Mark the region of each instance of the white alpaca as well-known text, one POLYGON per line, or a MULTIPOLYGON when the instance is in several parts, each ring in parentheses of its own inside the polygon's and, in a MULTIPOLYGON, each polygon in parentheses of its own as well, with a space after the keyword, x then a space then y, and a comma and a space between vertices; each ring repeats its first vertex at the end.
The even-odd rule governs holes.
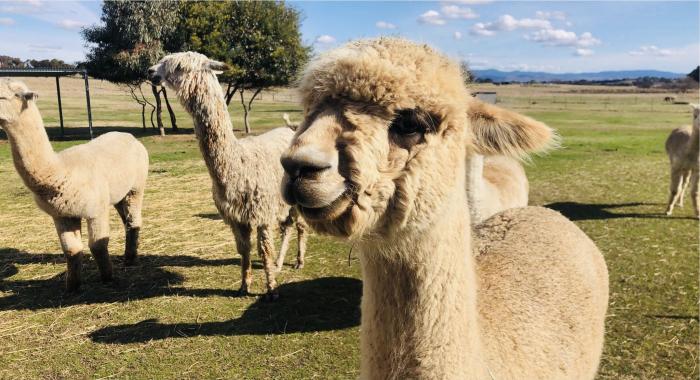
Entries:
POLYGON ((700 130, 700 106, 696 105, 692 105, 693 109, 693 121, 692 126, 684 126, 673 130, 667 139, 665 145, 665 149, 669 157, 671 172, 670 194, 666 211, 666 215, 671 215, 673 211, 674 206, 682 207, 683 203, 684 194, 688 186, 691 185, 691 197, 696 218, 700 217, 698 193, 698 183, 700 179, 698 172, 700 164, 699 160, 700 130))
POLYGON ((468 94, 462 83, 459 66, 427 47, 395 38, 357 41, 320 56, 308 66, 299 84, 306 117, 282 161, 286 172, 283 190, 287 201, 294 204, 314 230, 351 239, 360 253, 363 281, 360 379, 592 379, 596 373, 602 349, 608 294, 607 268, 601 254, 592 241, 572 223, 554 211, 537 207, 515 208, 495 215, 477 227, 477 240, 473 242, 465 186, 465 156, 475 137, 479 150, 507 153, 520 152, 537 143, 538 137, 503 128, 494 140, 467 120, 468 94))
POLYGON ((192 115, 199 145, 213 183, 212 191, 215 204, 224 221, 232 227, 238 251, 242 258, 242 283, 239 291, 241 295, 247 294, 252 281, 252 268, 250 254, 252 243, 251 235, 256 232, 258 251, 262 259, 267 282, 266 299, 277 299, 274 262, 274 234, 277 227, 281 225, 283 233, 283 250, 288 244, 289 229, 296 220, 299 251, 296 268, 304 267, 305 224, 281 198, 279 186, 283 173, 279 158, 290 142, 294 132, 288 127, 278 128, 261 135, 237 140, 233 133, 231 122, 221 87, 216 76, 219 70, 225 69, 225 64, 208 59, 205 55, 192 52, 170 54, 148 70, 151 82, 164 84, 174 90, 183 106, 192 115))
POLYGON ((81 262, 83 246, 81 239, 81 219, 87 219, 89 247, 97 263, 103 281, 112 280, 112 265, 108 254, 109 228, 109 208, 115 206, 126 228, 125 265, 133 264, 137 256, 139 232, 142 223, 141 216, 142 203, 149 164, 148 154, 144 146, 130 134, 113 132, 102 135, 88 143, 72 147, 58 153, 54 152, 44 128, 43 121, 34 101, 36 96, 22 82, 0 81, 0 125, 7 134, 11 147, 15 167, 26 185, 34 194, 38 207, 53 218, 67 262, 66 284, 67 290, 76 290, 81 284, 81 262))

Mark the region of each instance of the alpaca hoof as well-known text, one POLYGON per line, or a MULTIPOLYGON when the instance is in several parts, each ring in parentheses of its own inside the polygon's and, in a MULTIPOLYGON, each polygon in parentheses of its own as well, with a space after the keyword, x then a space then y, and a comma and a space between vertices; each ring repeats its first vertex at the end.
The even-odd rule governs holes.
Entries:
POLYGON ((74 282, 67 282, 66 285, 66 291, 69 293, 75 293, 79 291, 81 285, 82 284, 78 281, 74 282))
POLYGON ((299 262, 294 265, 294 269, 299 270, 299 269, 303 269, 304 268, 304 264, 303 262, 299 263, 299 262))
POLYGON ((129 267, 137 265, 138 259, 137 261, 137 257, 125 257, 123 265, 126 267, 129 267))
POLYGON ((672 215, 672 211, 666 211, 665 214, 666 216, 670 216, 672 215))
POLYGON ((267 302, 273 302, 278 300, 279 298, 279 293, 275 290, 271 291, 269 291, 263 296, 263 300, 267 302))

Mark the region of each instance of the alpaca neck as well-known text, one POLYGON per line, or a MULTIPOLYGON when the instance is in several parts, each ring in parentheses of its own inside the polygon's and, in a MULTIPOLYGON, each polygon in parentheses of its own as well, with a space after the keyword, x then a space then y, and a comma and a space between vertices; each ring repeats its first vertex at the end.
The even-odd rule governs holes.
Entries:
POLYGON ((483 360, 477 320, 476 279, 470 245, 470 221, 463 184, 437 212, 440 216, 428 230, 410 233, 395 239, 360 242, 363 285, 361 338, 362 354, 361 378, 437 378, 482 379, 489 377, 483 360))
POLYGON ((232 129, 232 125, 221 87, 213 73, 200 72, 183 79, 177 92, 183 106, 194 119, 194 127, 198 140, 199 146, 215 186, 222 190, 226 188, 226 177, 230 172, 229 167, 235 160, 237 155, 241 154, 242 147, 238 143, 232 129))
POLYGON ((53 149, 48 138, 41 116, 35 104, 30 102, 15 123, 5 128, 11 148, 14 164, 19 174, 27 186, 33 191, 48 190, 56 186, 55 179, 61 168, 60 159, 53 149))
POLYGON ((477 154, 472 154, 467 161, 467 188, 468 200, 470 208, 470 212, 472 223, 476 224, 482 221, 482 217, 480 213, 483 200, 483 174, 484 156, 477 154))
POLYGON ((690 149, 690 153, 694 158, 698 156, 700 149, 700 122, 695 121, 692 127, 691 138, 690 149))

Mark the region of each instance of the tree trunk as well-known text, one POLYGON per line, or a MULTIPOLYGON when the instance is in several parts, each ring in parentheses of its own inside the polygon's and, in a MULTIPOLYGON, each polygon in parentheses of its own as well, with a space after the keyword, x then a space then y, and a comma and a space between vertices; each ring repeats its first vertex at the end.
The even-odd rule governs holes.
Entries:
POLYGON ((162 120, 162 106, 161 102, 160 93, 155 85, 151 85, 151 87, 156 103, 156 115, 157 125, 161 136, 165 136, 165 132, 162 120))
POLYGON ((234 85, 233 82, 229 82, 228 85, 225 95, 226 105, 228 106, 238 89, 238 84, 234 85))
POLYGON ((141 114, 142 118, 142 126, 144 132, 146 130, 145 113, 146 104, 144 103, 141 104, 142 110, 141 114))
POLYGON ((248 118, 249 113, 244 98, 244 89, 240 89, 239 94, 240 92, 240 99, 244 114, 244 121, 245 133, 248 134, 250 133, 249 119, 248 118))
POLYGON ((163 97, 165 101, 171 122, 171 126, 173 130, 174 131, 178 131, 178 128, 175 114, 169 102, 166 89, 165 87, 162 87, 161 92, 163 93, 163 97))
POLYGON ((243 108, 244 114, 244 120, 245 130, 246 134, 250 133, 249 116, 250 112, 252 109, 252 104, 255 99, 261 92, 263 88, 257 88, 246 105, 243 94, 245 89, 240 89, 240 94, 241 104, 243 108))

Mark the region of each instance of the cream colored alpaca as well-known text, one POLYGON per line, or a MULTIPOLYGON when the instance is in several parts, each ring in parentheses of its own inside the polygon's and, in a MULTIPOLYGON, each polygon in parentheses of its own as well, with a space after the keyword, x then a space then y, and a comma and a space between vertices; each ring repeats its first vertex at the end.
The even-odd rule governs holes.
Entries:
MULTIPOLYGON (((522 164, 516 159, 505 155, 485 155, 474 153, 467 158, 467 178, 468 198, 471 215, 471 221, 474 226, 498 212, 511 208, 527 206, 529 195, 529 183, 522 164)), ((500 131, 509 130, 513 133, 530 136, 531 144, 525 147, 523 151, 507 152, 521 158, 525 155, 546 150, 557 145, 558 137, 548 126, 531 118, 483 102, 475 98, 471 98, 468 110, 469 121, 475 130, 480 130, 479 134, 485 136, 492 141, 498 141, 508 136, 502 136, 500 131)), ((476 148, 489 145, 476 141, 476 148)))
POLYGON ((700 217, 698 193, 698 186, 700 179, 698 173, 700 164, 699 160, 700 130, 700 106, 696 105, 692 105, 693 109, 693 122, 692 126, 686 126, 674 129, 666 140, 665 147, 667 153, 669 157, 671 168, 671 175, 670 194, 666 211, 666 215, 671 215, 675 204, 682 208, 684 194, 688 186, 691 185, 691 197, 696 218, 700 217))
POLYGON ((602 256, 592 241, 572 223, 554 211, 534 206, 508 210, 489 218, 479 228, 473 244, 465 185, 465 156, 476 140, 480 151, 516 153, 537 142, 532 137, 503 129, 498 140, 489 139, 482 128, 471 126, 467 116, 467 94, 457 65, 425 46, 394 38, 357 41, 320 56, 308 66, 299 84, 306 117, 282 161, 286 173, 283 189, 286 200, 296 206, 315 230, 352 240, 360 253, 363 281, 360 379, 592 379, 596 373, 602 349, 608 293, 607 269, 602 256))
POLYGON ((275 255, 274 236, 276 228, 282 226, 283 236, 283 249, 288 246, 289 229, 296 220, 299 248, 296 268, 304 266, 305 224, 289 206, 285 204, 281 196, 279 186, 283 173, 279 158, 290 142, 294 132, 288 127, 278 128, 264 134, 239 140, 235 137, 222 90, 216 75, 225 65, 194 52, 170 54, 148 70, 150 78, 155 84, 162 83, 174 90, 183 106, 192 116, 201 151, 213 182, 212 190, 215 205, 225 222, 230 225, 234 234, 238 252, 242 258, 242 283, 239 291, 242 296, 247 294, 252 281, 252 267, 250 254, 252 243, 252 234, 257 232, 258 251, 262 259, 267 282, 267 299, 274 299, 278 296, 276 288, 274 260, 275 255))
POLYGON ((108 254, 109 228, 109 210, 113 205, 120 215, 126 230, 125 265, 133 264, 137 256, 139 233, 142 224, 141 215, 142 203, 149 165, 148 154, 143 145, 130 134, 113 132, 107 133, 87 143, 69 148, 58 153, 54 152, 46 133, 40 113, 34 101, 36 96, 23 83, 14 81, 0 81, 0 125, 8 136, 16 169, 26 185, 34 194, 35 201, 39 207, 53 218, 67 262, 66 285, 68 290, 76 290, 81 284, 81 262, 83 246, 81 239, 81 220, 86 219, 88 228, 89 248, 97 264, 103 281, 112 280, 112 265, 108 254))

